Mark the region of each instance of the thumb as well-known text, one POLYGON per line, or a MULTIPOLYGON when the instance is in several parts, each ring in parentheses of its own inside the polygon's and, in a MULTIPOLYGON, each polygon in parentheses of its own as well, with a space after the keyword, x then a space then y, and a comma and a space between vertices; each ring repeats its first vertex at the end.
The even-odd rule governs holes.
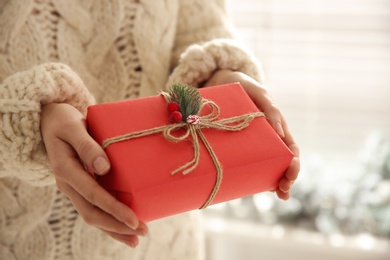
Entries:
POLYGON ((42 120, 41 121, 42 135, 44 136, 55 137, 69 144, 74 150, 82 161, 87 171, 91 172, 91 171, 99 175, 107 173, 111 167, 107 156, 102 148, 88 133, 84 116, 74 107, 64 103, 54 103, 43 106, 41 116, 42 120))
POLYGON ((263 111, 265 113, 266 117, 266 118, 272 127, 282 139, 283 138, 285 137, 285 124, 283 116, 282 117, 280 110, 275 106, 273 105, 263 111))
POLYGON ((73 147, 76 151, 82 161, 88 169, 99 175, 103 175, 107 173, 110 169, 110 164, 107 156, 104 151, 100 146, 88 133, 85 128, 83 131, 78 131, 74 138, 70 138, 69 142, 73 147))
POLYGON ((110 163, 108 157, 103 149, 88 133, 85 120, 83 116, 80 113, 79 116, 76 120, 72 120, 72 126, 67 129, 67 131, 63 131, 61 137, 65 141, 71 145, 83 163, 87 171, 91 172, 91 171, 99 175, 103 175, 107 173, 110 169, 110 163))

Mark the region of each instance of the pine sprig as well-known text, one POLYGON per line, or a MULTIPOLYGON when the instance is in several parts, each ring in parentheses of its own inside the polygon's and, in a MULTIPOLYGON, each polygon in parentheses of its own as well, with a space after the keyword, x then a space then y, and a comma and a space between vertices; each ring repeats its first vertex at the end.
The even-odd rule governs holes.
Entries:
POLYGON ((180 84, 176 84, 172 86, 168 92, 171 98, 171 101, 176 102, 179 106, 181 114, 182 112, 183 117, 183 121, 185 121, 188 116, 191 115, 197 115, 200 109, 201 101, 201 97, 199 92, 197 88, 185 85, 180 84))

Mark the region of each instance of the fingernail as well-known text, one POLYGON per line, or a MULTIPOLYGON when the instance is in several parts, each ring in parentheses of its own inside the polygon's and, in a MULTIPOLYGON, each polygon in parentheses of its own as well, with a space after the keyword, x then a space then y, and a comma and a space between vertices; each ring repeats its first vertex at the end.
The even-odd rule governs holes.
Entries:
POLYGON ((104 174, 109 170, 110 166, 106 159, 104 157, 100 156, 98 157, 97 157, 93 163, 94 171, 95 169, 96 174, 100 175, 104 174))
POLYGON ((139 222, 137 221, 132 221, 128 222, 125 222, 126 225, 130 228, 135 231, 137 231, 137 230, 139 227, 139 222))
POLYGON ((281 189, 280 187, 280 190, 284 193, 286 193, 290 191, 292 185, 291 180, 287 185, 286 187, 282 187, 286 189, 281 189))
POLYGON ((282 126, 280 122, 276 122, 275 127, 276 132, 282 137, 286 137, 285 136, 282 126))
POLYGON ((140 234, 138 235, 145 236, 148 234, 148 228, 144 223, 140 222, 139 226, 137 230, 137 232, 140 234))
POLYGON ((138 230, 136 231, 137 235, 142 236, 146 236, 148 233, 148 231, 146 230, 138 230))
POLYGON ((137 241, 133 241, 131 242, 131 246, 132 248, 136 248, 138 246, 139 242, 138 239, 137 241))

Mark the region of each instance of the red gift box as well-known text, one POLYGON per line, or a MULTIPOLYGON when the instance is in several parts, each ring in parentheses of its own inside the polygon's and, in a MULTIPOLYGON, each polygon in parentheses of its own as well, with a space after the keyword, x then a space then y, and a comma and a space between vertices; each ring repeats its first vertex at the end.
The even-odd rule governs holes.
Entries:
MULTIPOLYGON (((207 201, 216 183, 216 166, 203 142, 199 141, 200 149, 199 163, 195 169, 186 175, 179 173, 172 175, 171 172, 194 158, 194 149, 191 137, 179 142, 171 142, 165 139, 162 132, 115 143, 105 149, 111 163, 111 169, 108 174, 98 177, 98 182, 119 200, 129 206, 137 215, 139 219, 145 222, 199 208, 207 201)), ((211 205, 265 191, 274 190, 278 185, 279 180, 287 169, 293 156, 291 152, 275 132, 264 117, 256 117, 246 128, 236 132, 204 128, 201 131, 218 159, 223 169, 222 181, 211 205)), ((101 145, 109 138, 171 124, 168 114, 166 101, 162 95, 110 103, 95 105, 88 108, 87 122, 90 134, 101 145)), ((214 101, 221 108, 218 120, 246 114, 260 112, 239 83, 224 85, 199 89, 202 98, 214 101)), ((178 130, 176 134, 180 135, 185 130, 178 130)), ((205 108, 200 115, 207 113, 205 108)))

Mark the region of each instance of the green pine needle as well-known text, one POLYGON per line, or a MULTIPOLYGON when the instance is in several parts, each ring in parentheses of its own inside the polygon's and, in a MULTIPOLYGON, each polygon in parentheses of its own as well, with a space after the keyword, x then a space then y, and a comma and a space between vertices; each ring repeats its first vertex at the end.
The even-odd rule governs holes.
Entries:
POLYGON ((201 101, 201 97, 199 92, 197 88, 190 86, 180 84, 176 84, 172 86, 168 92, 169 93, 171 97, 171 101, 176 102, 177 102, 180 108, 180 112, 182 113, 183 117, 183 121, 185 121, 188 116, 191 115, 197 115, 200 109, 201 101))

